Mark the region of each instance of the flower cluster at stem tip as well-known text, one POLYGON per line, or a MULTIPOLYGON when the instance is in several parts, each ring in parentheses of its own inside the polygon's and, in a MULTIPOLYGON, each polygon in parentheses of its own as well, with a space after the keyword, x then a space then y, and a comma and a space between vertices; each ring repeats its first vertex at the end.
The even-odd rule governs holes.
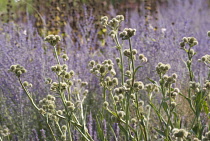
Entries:
POLYGON ((53 46, 55 46, 60 40, 61 42, 61 39, 59 35, 48 35, 47 38, 46 36, 44 40, 51 44, 53 46))

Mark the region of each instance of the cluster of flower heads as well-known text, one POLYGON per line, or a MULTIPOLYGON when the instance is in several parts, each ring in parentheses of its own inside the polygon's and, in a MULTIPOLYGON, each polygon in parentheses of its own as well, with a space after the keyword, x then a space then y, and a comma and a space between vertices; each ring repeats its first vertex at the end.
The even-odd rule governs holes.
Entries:
POLYGON ((74 76, 74 72, 72 69, 69 73, 68 71, 67 73, 68 67, 66 64, 62 65, 57 64, 57 65, 52 66, 51 69, 53 72, 57 72, 55 73, 63 78, 69 79, 72 78, 73 74, 74 76))
MULTIPOLYGON (((120 25, 120 23, 124 20, 124 16, 122 15, 117 15, 117 16, 109 21, 108 22, 108 17, 106 16, 101 17, 101 23, 104 27, 108 27, 107 26, 111 29, 109 33, 109 35, 113 38, 115 38, 118 31, 118 29, 120 25)), ((121 40, 127 40, 129 39, 136 34, 136 29, 129 28, 125 28, 119 35, 121 36, 119 37, 123 39, 121 40)))
POLYGON ((46 98, 43 98, 43 99, 39 101, 39 105, 41 108, 39 110, 42 115, 44 115, 48 114, 50 119, 54 121, 58 121, 58 117, 56 115, 56 106, 55 102, 56 98, 53 96, 49 94, 48 96, 47 94, 46 98))
POLYGON ((204 62, 207 66, 208 65, 210 64, 210 55, 207 54, 203 56, 202 55, 201 59, 197 60, 200 61, 204 62))
POLYGON ((193 81, 191 81, 190 80, 189 85, 191 89, 197 91, 195 92, 199 92, 200 85, 201 84, 197 82, 197 83, 193 81))
MULTIPOLYGON (((130 49, 125 49, 123 52, 124 56, 125 56, 131 59, 131 58, 135 60, 136 60, 136 56, 138 52, 136 49, 133 49, 131 52, 130 49)), ((139 54, 139 56, 138 57, 141 62, 147 62, 147 58, 143 55, 145 54, 139 54)), ((116 58, 116 62, 119 63, 120 63, 120 58, 116 58)))
POLYGON ((139 60, 141 60, 143 62, 147 62, 147 57, 144 56, 144 54, 139 54, 139 60))
POLYGON ((66 101, 66 105, 68 110, 70 111, 74 111, 75 107, 74 103, 70 101, 66 101))
POLYGON ((112 30, 116 30, 119 26, 122 21, 124 21, 124 16, 122 15, 117 15, 117 16, 109 21, 108 22, 108 17, 106 16, 101 17, 101 23, 104 27, 108 27, 107 26, 111 28, 112 30))
POLYGON ((132 88, 130 87, 133 87, 133 90, 137 92, 138 91, 144 89, 144 85, 143 82, 139 81, 137 81, 133 82, 133 85, 132 83, 132 79, 127 79, 125 85, 125 90, 128 91, 132 88))
POLYGON ((11 65, 10 69, 9 70, 9 71, 14 72, 16 76, 20 77, 22 74, 27 72, 27 71, 23 66, 19 65, 11 65))
POLYGON ((67 54, 64 54, 60 57, 62 57, 64 61, 65 61, 69 60, 69 56, 68 58, 67 54))
POLYGON ((105 76, 110 72, 111 75, 114 76, 116 75, 116 73, 113 67, 114 63, 113 64, 112 60, 108 59, 109 60, 105 60, 100 64, 101 63, 97 63, 93 60, 92 59, 89 63, 89 67, 91 67, 90 72, 96 75, 97 76, 101 76, 99 77, 104 76, 105 76))
POLYGON ((207 34, 208 37, 210 37, 210 31, 208 31, 207 34))
POLYGON ((167 87, 172 84, 176 82, 177 76, 176 72, 175 74, 174 72, 171 76, 165 75, 164 75, 160 81, 160 84, 165 84, 166 88, 167 87))
POLYGON ((55 46, 60 40, 61 42, 61 39, 59 35, 48 35, 47 38, 46 36, 44 40, 46 41, 53 46, 55 46))
POLYGON ((180 42, 180 47, 185 48, 186 44, 187 44, 191 47, 192 47, 199 44, 198 43, 198 42, 196 38, 192 37, 183 37, 182 42, 180 42))
POLYGON ((123 41, 124 40, 128 40, 129 39, 136 34, 136 29, 128 28, 126 28, 119 34, 123 41))
POLYGON ((10 130, 6 127, 5 126, 1 129, 0 130, 0 135, 4 137, 11 135, 10 134, 10 130))
POLYGON ((155 92, 159 92, 159 90, 158 86, 152 83, 147 84, 145 85, 145 89, 148 93, 152 93, 154 91, 155 92))
POLYGON ((158 63, 157 67, 156 65, 156 70, 159 75, 165 75, 163 74, 167 73, 167 71, 171 68, 170 64, 164 64, 160 62, 161 63, 158 63))

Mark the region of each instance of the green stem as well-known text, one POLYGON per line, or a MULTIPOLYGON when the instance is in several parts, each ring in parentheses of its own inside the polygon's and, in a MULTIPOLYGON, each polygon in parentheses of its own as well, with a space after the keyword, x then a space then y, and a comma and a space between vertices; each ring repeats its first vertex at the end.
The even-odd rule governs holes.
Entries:
POLYGON ((57 141, 52 129, 48 122, 48 118, 47 120, 47 124, 53 137, 54 141, 57 141))
POLYGON ((121 82, 123 87, 124 83, 124 67, 123 54, 123 49, 118 40, 117 33, 115 37, 115 41, 116 45, 121 49, 119 49, 120 57, 120 61, 121 65, 120 70, 121 68, 121 74, 122 82, 121 82))
POLYGON ((58 64, 60 65, 60 61, 59 61, 57 52, 56 45, 54 47, 54 51, 56 58, 58 64))
POLYGON ((68 125, 67 128, 68 126, 69 137, 70 141, 72 141, 72 137, 70 127, 71 127, 70 123, 66 124, 68 125))
POLYGON ((22 82, 19 76, 18 79, 22 87, 26 93, 29 99, 35 108, 39 111, 39 109, 36 105, 31 96, 31 95, 28 90, 24 87, 22 82))

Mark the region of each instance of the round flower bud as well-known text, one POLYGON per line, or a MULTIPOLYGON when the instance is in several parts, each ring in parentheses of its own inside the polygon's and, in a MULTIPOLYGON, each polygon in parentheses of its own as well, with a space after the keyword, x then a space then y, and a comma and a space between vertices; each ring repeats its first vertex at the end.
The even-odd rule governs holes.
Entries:
POLYGON ((67 79, 70 79, 71 77, 70 73, 66 73, 64 77, 67 79))
POLYGON ((62 57, 64 61, 65 61, 69 60, 69 56, 68 58, 67 54, 63 54, 62 57))
POLYGON ((141 60, 145 57, 144 54, 139 54, 139 59, 141 60))
POLYGON ((48 105, 48 108, 52 110, 53 108, 54 110, 54 106, 55 105, 52 104, 48 105))
POLYGON ((175 88, 174 91, 175 92, 179 93, 180 92, 179 88, 175 88))
POLYGON ((24 81, 23 84, 24 87, 26 87, 30 84, 26 81, 24 81))
POLYGON ((15 71, 16 67, 16 65, 11 65, 10 69, 11 71, 15 71))
POLYGON ((68 73, 72 76, 74 75, 74 71, 72 70, 68 73))
POLYGON ((63 111, 62 110, 58 110, 57 113, 59 115, 63 115, 63 111))
POLYGON ((119 99, 120 100, 124 99, 124 95, 122 94, 120 94, 118 95, 119 99))
POLYGON ((187 37, 183 37, 183 42, 188 42, 188 41, 187 37))
POLYGON ((99 71, 102 75, 105 71, 106 70, 104 66, 101 66, 99 70, 99 71))
POLYGON ((113 78, 112 82, 117 85, 118 85, 118 79, 117 78, 113 78))
POLYGON ((113 66, 111 65, 109 65, 108 68, 108 70, 112 70, 113 66))
POLYGON ((116 62, 119 63, 120 63, 120 58, 116 58, 116 62))
POLYGON ((194 45, 198 45, 198 41, 194 41, 193 44, 194 45))
POLYGON ((193 38, 192 36, 189 40, 189 43, 193 43, 195 40, 194 36, 193 38))
POLYGON ((172 109, 173 108, 177 107, 176 106, 176 102, 171 102, 172 109))
POLYGON ((88 82, 82 82, 81 85, 83 86, 87 86, 88 84, 88 82))
POLYGON ((116 74, 116 73, 113 69, 110 71, 111 75, 115 76, 116 74))
POLYGON ((131 94, 131 99, 135 99, 135 94, 131 94))
POLYGON ((180 42, 179 46, 180 44, 180 47, 185 47, 185 42, 180 42))
POLYGON ((125 114, 125 112, 123 111, 117 111, 117 113, 119 117, 119 118, 123 118, 125 114))
POLYGON ((89 91, 87 90, 85 90, 83 94, 86 95, 87 95, 89 91))
POLYGON ((146 105, 145 109, 146 107, 146 110, 148 110, 150 109, 150 105, 146 105))
POLYGON ((140 100, 142 101, 139 101, 139 106, 143 106, 144 105, 144 101, 140 100))
POLYGON ((48 100, 51 100, 52 96, 53 95, 48 94, 47 97, 48 100))
POLYGON ((67 128, 66 124, 65 126, 64 124, 61 128, 63 132, 66 132, 67 128))
POLYGON ((74 111, 75 107, 73 106, 67 106, 67 107, 70 111, 74 111))
POLYGON ((114 98, 114 99, 116 102, 119 101, 119 97, 115 95, 114 98))
POLYGON ((206 56, 204 56, 200 59, 204 62, 207 60, 206 56))
POLYGON ((133 49, 132 52, 133 55, 136 55, 137 54, 137 50, 135 49, 133 49))
POLYGON ((94 66, 95 64, 95 62, 96 61, 92 60, 89 62, 89 66, 94 66))
POLYGON ((57 65, 56 67, 56 71, 59 72, 63 69, 62 68, 61 65, 57 65))
POLYGON ((108 108, 109 104, 106 100, 103 104, 104 107, 107 108, 108 108))
POLYGON ((70 101, 66 101, 66 105, 69 106, 73 106, 74 104, 70 101))
POLYGON ((177 75, 178 74, 174 73, 172 75, 173 78, 177 79, 177 75))
POLYGON ((20 70, 16 72, 16 74, 19 78, 22 73, 22 70, 21 72, 20 70))
POLYGON ((165 69, 168 70, 171 68, 170 64, 166 64, 165 69))
POLYGON ((210 37, 210 31, 207 32, 208 37, 210 37))
POLYGON ((119 92, 119 88, 115 88, 114 91, 114 93, 118 94, 119 92))
POLYGON ((61 139, 62 141, 66 141, 66 135, 61 135, 61 139))
POLYGON ((135 118, 134 118, 132 118, 131 121, 133 124, 138 122, 137 121, 135 118))
POLYGON ((108 63, 109 65, 113 64, 112 60, 108 59, 108 63))

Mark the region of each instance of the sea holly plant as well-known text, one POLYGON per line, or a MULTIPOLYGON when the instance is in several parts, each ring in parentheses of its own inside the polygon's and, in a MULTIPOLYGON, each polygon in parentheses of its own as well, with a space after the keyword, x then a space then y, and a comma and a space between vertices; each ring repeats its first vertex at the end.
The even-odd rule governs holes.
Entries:
MULTIPOLYGON (((136 77, 136 73, 143 65, 136 66, 136 62, 147 62, 147 58, 142 54, 138 54, 137 50, 132 48, 132 44, 131 40, 137 30, 130 28, 126 28, 120 33, 118 33, 120 27, 120 23, 125 19, 121 14, 110 20, 109 21, 107 16, 102 17, 101 20, 102 25, 110 30, 109 34, 117 46, 115 46, 119 53, 119 58, 116 58, 116 64, 120 71, 121 79, 117 80, 115 66, 112 60, 108 59, 101 63, 93 60, 89 62, 90 72, 94 74, 99 78, 101 86, 103 90, 104 108, 106 110, 111 114, 113 122, 117 122, 121 130, 122 135, 120 139, 127 140, 153 140, 158 138, 152 136, 151 134, 155 132, 161 136, 165 140, 185 140, 189 138, 190 132, 189 132, 181 126, 181 120, 177 108, 176 97, 179 95, 183 96, 189 103, 192 110, 195 115, 195 117, 190 130, 197 138, 201 139, 204 127, 201 124, 200 115, 204 107, 207 111, 207 105, 205 104, 204 95, 198 83, 194 82, 194 75, 192 69, 192 59, 196 52, 191 48, 199 43, 194 37, 183 38, 183 42, 180 43, 181 48, 188 54, 188 60, 186 63, 189 73, 190 88, 188 97, 182 94, 179 89, 175 85, 178 76, 175 72, 170 76, 166 75, 170 68, 170 64, 164 64, 160 62, 156 67, 156 71, 159 77, 159 82, 149 79, 150 83, 145 85, 136 77), (159 125, 153 128, 150 124, 151 119, 150 115, 152 110, 154 111, 159 121, 159 125), (160 105, 155 104, 156 102, 153 97, 153 93, 162 93, 160 105), (146 92, 149 100, 145 102, 141 100, 141 95, 146 92), (128 48, 124 49, 123 43, 128 41, 128 48), (194 93, 194 101, 192 96, 190 95, 194 93), (149 103, 146 105, 143 103, 149 103)), ((208 87, 207 81, 204 87, 208 87)), ((102 140, 108 140, 103 137, 102 140)))
POLYGON ((92 73, 99 77, 101 85, 103 89, 104 107, 119 124, 120 128, 123 132, 125 137, 122 137, 122 139, 127 140, 148 140, 148 135, 145 122, 146 119, 142 111, 139 110, 144 106, 141 101, 139 104, 139 94, 142 89, 144 89, 144 85, 141 81, 136 78, 136 71, 143 66, 135 66, 135 61, 142 62, 146 62, 147 58, 142 54, 138 54, 137 50, 132 48, 132 44, 131 39, 136 33, 136 29, 129 28, 125 28, 121 33, 118 33, 120 27, 120 23, 124 20, 124 15, 119 15, 109 21, 107 16, 102 17, 101 20, 102 25, 110 30, 109 34, 115 42, 116 46, 115 46, 119 53, 119 58, 116 58, 116 62, 120 71, 121 81, 119 84, 117 78, 115 78, 116 73, 116 69, 114 67, 112 60, 106 60, 100 64, 95 62, 96 61, 91 61, 89 64, 92 73), (123 43, 120 43, 120 38, 122 42, 127 41, 129 42, 129 47, 126 49, 123 48, 123 43), (133 108, 135 112, 130 112, 133 108))
MULTIPOLYGON (((53 80, 50 78, 46 79, 46 83, 50 85, 51 93, 41 100, 40 100, 38 104, 34 101, 32 93, 30 93, 30 87, 32 87, 32 84, 26 81, 22 82, 22 75, 28 71, 21 65, 12 65, 9 70, 14 73, 17 77, 23 89, 34 107, 45 119, 51 133, 53 141, 61 140, 63 141, 67 140, 72 141, 73 137, 72 135, 74 130, 77 130, 80 134, 82 140, 93 141, 92 137, 89 134, 86 126, 85 113, 83 106, 84 101, 88 92, 88 91, 85 87, 89 84, 86 82, 84 82, 80 79, 73 79, 74 75, 74 71, 72 70, 68 71, 68 66, 65 64, 61 64, 57 52, 56 47, 57 43, 61 40, 59 35, 49 35, 44 39, 54 48, 54 52, 57 62, 57 64, 51 67, 52 72, 56 75, 57 80, 53 80), (57 102, 59 98, 63 105, 61 105, 57 102)), ((64 62, 68 60, 68 56, 64 53, 62 56, 64 62)))
MULTIPOLYGON (((193 48, 194 46, 198 45, 198 42, 196 38, 192 37, 185 37, 181 40, 183 41, 180 43, 181 50, 182 48, 187 54, 187 61, 185 61, 185 64, 188 70, 189 76, 189 87, 187 96, 180 93, 179 94, 185 98, 189 104, 190 108, 192 111, 194 115, 193 120, 191 123, 190 131, 199 139, 202 139, 204 129, 206 128, 206 125, 202 123, 201 115, 202 113, 206 114, 206 117, 208 117, 209 111, 209 88, 210 84, 209 79, 209 75, 208 73, 208 77, 205 81, 204 84, 202 84, 198 82, 196 82, 192 68, 193 61, 193 57, 197 54, 196 53, 193 48)), ((206 64, 209 68, 208 64, 209 62, 209 55, 205 55, 200 59, 199 60, 206 64)), ((209 31, 208 34, 209 36, 209 31)))

